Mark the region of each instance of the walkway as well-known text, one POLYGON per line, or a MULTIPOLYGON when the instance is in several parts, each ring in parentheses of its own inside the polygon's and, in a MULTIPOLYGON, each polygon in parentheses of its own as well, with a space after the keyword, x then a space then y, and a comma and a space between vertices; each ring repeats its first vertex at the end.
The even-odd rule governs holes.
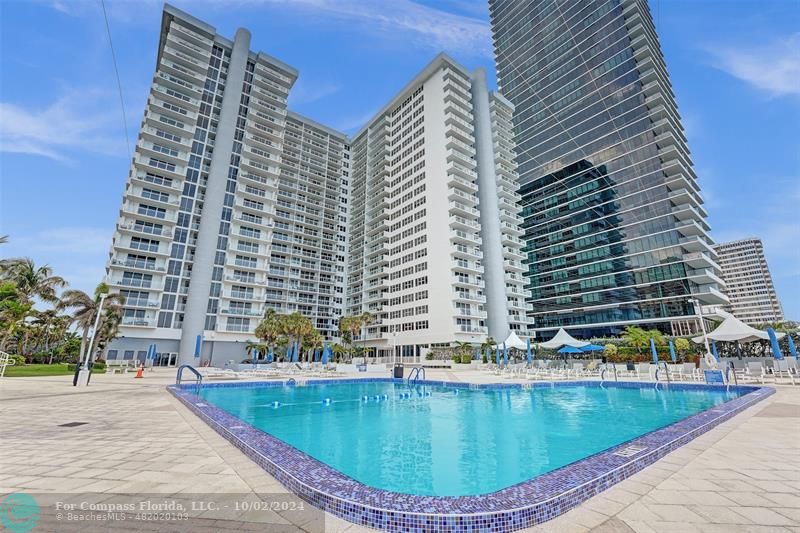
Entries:
MULTIPOLYGON (((174 371, 158 370, 137 381, 130 375, 95 375, 88 389, 73 389, 69 377, 37 378, 6 378, 0 381, 0 495, 12 492, 82 494, 83 500, 114 502, 117 494, 147 494, 185 501, 188 507, 197 493, 224 494, 236 501, 269 493, 267 500, 299 503, 282 486, 173 399, 163 388, 174 379, 174 371), (84 425, 63 426, 74 421, 84 425)), ((707 532, 800 531, 800 389, 781 386, 778 393, 563 516, 538 527, 533 531, 610 532, 696 531, 707 532)), ((282 510, 259 512, 236 509, 232 503, 226 510, 193 510, 191 523, 136 523, 141 531, 248 531, 268 527, 270 531, 363 531, 358 527, 305 506, 303 511, 282 510)), ((486 373, 430 370, 427 378, 485 382, 499 379, 486 373)), ((130 522, 82 524, 75 531, 101 531, 132 526, 130 522)), ((72 530, 43 510, 42 524, 64 532, 72 530)))

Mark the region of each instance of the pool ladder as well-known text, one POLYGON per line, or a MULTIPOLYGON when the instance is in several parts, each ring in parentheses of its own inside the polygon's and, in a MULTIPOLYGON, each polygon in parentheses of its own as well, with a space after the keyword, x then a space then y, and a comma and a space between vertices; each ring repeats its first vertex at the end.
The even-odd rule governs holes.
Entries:
POLYGON ((671 382, 671 380, 668 366, 666 362, 662 362, 658 364, 654 375, 656 383, 655 386, 656 390, 658 387, 659 377, 659 373, 663 371, 666 376, 667 387, 671 382))
POLYGON ((421 367, 414 367, 410 372, 407 381, 409 384, 415 382, 420 379, 426 379, 425 368, 421 367))
POLYGON ((196 369, 192 366, 188 364, 184 364, 179 366, 177 371, 176 378, 176 386, 180 387, 183 379, 182 375, 184 370, 189 370, 195 376, 194 380, 197 386, 197 394, 199 395, 202 384, 203 375, 196 369))

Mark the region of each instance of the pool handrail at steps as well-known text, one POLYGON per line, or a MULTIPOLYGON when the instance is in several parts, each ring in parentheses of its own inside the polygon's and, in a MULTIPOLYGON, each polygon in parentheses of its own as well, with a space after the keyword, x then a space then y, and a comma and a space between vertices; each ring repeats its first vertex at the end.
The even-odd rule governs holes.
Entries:
POLYGON ((178 367, 176 375, 176 386, 180 387, 182 381, 182 377, 183 371, 187 369, 196 376, 194 381, 197 385, 197 392, 199 393, 202 386, 203 375, 195 368, 191 365, 187 364, 183 364, 178 367))
POLYGON ((415 382, 420 379, 425 379, 426 375, 425 368, 421 366, 413 367, 408 376, 407 381, 408 384, 415 382))

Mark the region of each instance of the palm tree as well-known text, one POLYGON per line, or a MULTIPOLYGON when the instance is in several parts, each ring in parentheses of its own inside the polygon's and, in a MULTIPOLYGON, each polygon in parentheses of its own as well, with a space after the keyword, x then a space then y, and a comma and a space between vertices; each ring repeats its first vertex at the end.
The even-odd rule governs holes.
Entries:
POLYGON ((283 333, 283 327, 282 322, 285 316, 279 314, 272 308, 266 310, 264 319, 258 325, 255 330, 256 337, 264 342, 268 349, 273 350, 278 343, 283 333))
POLYGON ((3 235, 5 236, 0 236, 0 244, 6 244, 8 241, 8 235, 3 235))
POLYGON ((0 261, 0 276, 16 284, 18 293, 22 299, 28 300, 37 297, 46 302, 57 302, 57 290, 64 287, 68 284, 62 277, 53 275, 52 268, 47 265, 37 267, 31 258, 14 258, 0 261))
POLYGON ((315 350, 323 346, 324 339, 317 329, 312 329, 311 331, 306 333, 302 338, 302 345, 304 349, 309 355, 309 359, 311 359, 315 350))
POLYGON ((648 332, 641 328, 633 326, 627 326, 623 334, 623 338, 628 345, 636 349, 641 356, 643 350, 649 345, 649 336, 648 332))
POLYGON ((294 345, 295 342, 300 342, 304 335, 310 334, 314 329, 313 325, 310 320, 299 312, 295 312, 285 316, 281 322, 282 328, 282 333, 288 337, 290 342, 290 346, 294 345))
MULTIPOLYGON (((96 286, 94 298, 81 290, 69 290, 64 292, 58 308, 63 309, 73 309, 72 316, 78 328, 82 330, 81 348, 80 355, 84 353, 90 330, 93 326, 97 315, 101 294, 108 294, 109 288, 104 282, 96 286)), ((106 341, 113 340, 109 336, 115 332, 121 318, 120 305, 124 303, 124 297, 119 294, 109 294, 104 304, 105 316, 101 318, 101 322, 98 326, 98 332, 103 334, 97 336, 99 346, 101 337, 106 341), (108 328, 104 329, 104 322, 109 322, 108 328)))
POLYGON ((260 355, 265 353, 267 349, 267 344, 261 343, 254 341, 248 341, 246 347, 246 352, 253 362, 257 364, 260 355))
POLYGON ((334 358, 337 362, 342 360, 347 351, 344 346, 338 343, 334 343, 331 348, 334 358))

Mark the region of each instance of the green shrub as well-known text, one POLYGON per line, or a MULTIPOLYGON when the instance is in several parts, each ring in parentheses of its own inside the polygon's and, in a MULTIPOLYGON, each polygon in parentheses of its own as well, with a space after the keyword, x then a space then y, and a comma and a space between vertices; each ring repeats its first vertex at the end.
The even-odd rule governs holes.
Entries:
POLYGON ((425 359, 429 361, 434 359, 434 353, 432 352, 427 352, 425 359))
POLYGON ((14 366, 23 366, 26 364, 26 360, 24 356, 20 355, 11 355, 9 360, 14 361, 13 367, 14 366))
POLYGON ((457 354, 455 354, 451 356, 452 361, 455 363, 460 363, 461 361, 461 356, 457 354))
POLYGON ((463 354, 461 357, 461 363, 464 364, 471 364, 472 359, 472 355, 468 354, 463 354))

